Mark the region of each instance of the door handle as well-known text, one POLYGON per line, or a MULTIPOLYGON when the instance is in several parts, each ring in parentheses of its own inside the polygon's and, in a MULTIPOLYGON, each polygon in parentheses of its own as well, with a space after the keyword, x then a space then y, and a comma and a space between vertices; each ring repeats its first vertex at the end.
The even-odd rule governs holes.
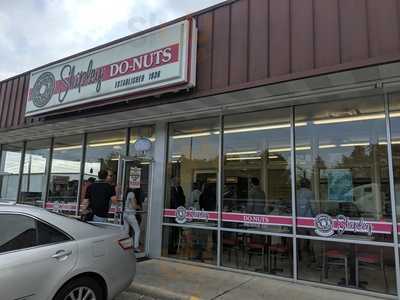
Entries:
POLYGON ((73 252, 71 251, 60 250, 58 251, 53 255, 52 254, 52 258, 58 259, 61 258, 68 256, 73 252))

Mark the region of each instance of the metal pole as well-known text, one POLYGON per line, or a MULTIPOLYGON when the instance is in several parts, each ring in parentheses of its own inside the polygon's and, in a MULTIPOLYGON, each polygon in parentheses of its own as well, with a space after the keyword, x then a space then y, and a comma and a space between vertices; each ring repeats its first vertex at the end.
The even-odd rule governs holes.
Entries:
POLYGON ((52 163, 54 147, 54 138, 51 138, 50 144, 49 155, 45 173, 45 178, 44 191, 42 192, 42 196, 43 208, 46 208, 47 199, 49 194, 49 188, 51 172, 52 163))
POLYGON ((82 150, 80 170, 80 174, 78 188, 77 199, 77 203, 75 215, 78 216, 81 202, 82 192, 82 188, 84 177, 85 167, 86 149, 87 139, 87 135, 85 132, 82 137, 82 150))
POLYGON ((291 107, 290 116, 291 132, 290 136, 291 152, 291 188, 292 194, 291 192, 292 200, 292 222, 293 244, 293 277, 294 281, 297 281, 297 250, 296 227, 297 222, 296 219, 296 175, 295 152, 295 111, 294 106, 291 107))
POLYGON ((387 93, 388 92, 384 92, 385 104, 386 131, 387 137, 387 149, 389 169, 389 175, 390 191, 392 219, 394 248, 395 260, 396 278, 397 294, 400 300, 400 269, 399 271, 400 265, 399 258, 398 235, 397 225, 396 204, 395 193, 394 178, 393 159, 392 155, 391 132, 390 120, 389 107, 389 97, 387 93))
POLYGON ((20 202, 21 198, 21 194, 20 196, 21 190, 23 177, 24 163, 26 149, 26 145, 27 143, 25 140, 23 143, 23 149, 22 149, 20 165, 19 174, 18 184, 17 191, 17 203, 20 202))
POLYGON ((223 115, 221 111, 219 118, 219 134, 220 132, 219 141, 219 151, 218 166, 218 170, 217 174, 219 174, 217 184, 218 182, 217 191, 218 191, 217 198, 218 221, 217 226, 218 226, 217 237, 217 266, 221 266, 221 229, 222 209, 223 189, 224 179, 223 166, 224 158, 223 160, 224 155, 223 150, 223 115))

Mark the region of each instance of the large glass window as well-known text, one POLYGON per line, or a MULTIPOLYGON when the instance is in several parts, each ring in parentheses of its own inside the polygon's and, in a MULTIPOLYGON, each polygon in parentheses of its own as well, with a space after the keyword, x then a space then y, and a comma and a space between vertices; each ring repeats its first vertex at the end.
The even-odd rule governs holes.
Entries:
POLYGON ((82 135, 72 136, 55 138, 52 160, 49 187, 49 194, 46 203, 46 208, 61 212, 65 214, 75 215, 77 210, 77 202, 79 186, 80 174, 82 155, 82 135))
POLYGON ((217 215, 217 189, 219 138, 219 118, 213 118, 211 119, 206 119, 170 124, 169 137, 167 175, 165 211, 164 214, 165 222, 184 223, 194 226, 198 225, 205 226, 212 226, 216 225, 217 215))
MULTIPOLYGON (((87 135, 87 143, 84 173, 84 181, 82 187, 83 190, 81 202, 84 199, 86 187, 93 181, 98 179, 98 172, 101 170, 107 170, 108 172, 107 182, 110 183, 116 190, 118 171, 118 161, 120 156, 126 155, 126 132, 125 128, 120 130, 116 130, 103 132, 93 133, 87 135)), ((122 208, 113 206, 110 209, 110 218, 117 217, 116 210, 120 210, 122 208)))
POLYGON ((394 255, 392 247, 381 247, 369 245, 362 245, 311 240, 302 240, 298 239, 298 245, 301 245, 298 252, 298 278, 304 280, 318 282, 345 287, 359 288, 376 292, 385 293, 396 294, 396 287, 394 255))
POLYGON ((45 194, 46 178, 46 172, 49 161, 50 144, 51 140, 40 140, 38 141, 27 142, 25 154, 20 200, 21 203, 39 206, 43 206, 45 194))
POLYGON ((265 273, 288 277, 292 276, 293 265, 292 256, 293 258, 292 238, 264 235, 251 234, 240 232, 222 232, 221 251, 221 261, 223 266, 261 273, 265 273))
POLYGON ((232 228, 282 232, 291 233, 292 216, 291 199, 290 160, 291 155, 290 136, 290 108, 227 116, 224 120, 224 186, 222 207, 223 211, 222 217, 223 221, 223 226, 232 228))
POLYGON ((17 201, 19 178, 21 160, 23 145, 21 142, 16 144, 11 144, 3 145, 1 154, 0 171, 0 201, 17 201))
POLYGON ((389 106, 390 110, 391 139, 392 149, 394 180, 395 191, 396 203, 396 207, 397 223, 400 224, 400 94, 391 95, 389 106))
POLYGON ((184 228, 169 226, 164 226, 163 231, 163 238, 162 255, 174 258, 216 265, 217 259, 217 231, 213 230, 209 230, 192 228, 184 228))
POLYGON ((339 238, 346 238, 363 239, 371 241, 390 241, 392 229, 387 153, 387 145, 383 96, 374 97, 336 102, 308 105, 296 107, 296 124, 305 122, 306 126, 296 126, 295 134, 296 142, 296 188, 297 217, 298 234, 317 235, 327 237, 335 234, 339 238), (314 230, 310 229, 315 226, 314 230))

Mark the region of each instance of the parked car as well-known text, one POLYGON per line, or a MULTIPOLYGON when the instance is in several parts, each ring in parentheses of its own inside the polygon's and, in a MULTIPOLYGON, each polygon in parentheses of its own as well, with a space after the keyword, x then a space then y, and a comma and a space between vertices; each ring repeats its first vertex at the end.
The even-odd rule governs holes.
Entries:
POLYGON ((132 246, 132 239, 117 225, 98 223, 89 224, 35 207, 15 204, 0 204, 0 298, 6 300, 20 299, 29 300, 73 300, 78 299, 95 300, 112 299, 130 285, 134 277, 136 269, 136 260, 132 246))

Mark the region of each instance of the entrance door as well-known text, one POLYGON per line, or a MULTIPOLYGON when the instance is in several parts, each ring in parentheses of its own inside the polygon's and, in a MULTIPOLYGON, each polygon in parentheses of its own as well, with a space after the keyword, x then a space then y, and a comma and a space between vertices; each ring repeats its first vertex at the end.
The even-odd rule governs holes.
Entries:
MULTIPOLYGON (((125 210, 126 199, 129 193, 133 193, 140 208, 136 210, 136 214, 135 216, 140 228, 139 248, 141 252, 137 257, 143 257, 147 255, 148 251, 148 240, 147 236, 148 218, 148 210, 150 199, 151 162, 135 160, 123 159, 123 175, 122 188, 123 210, 125 210)), ((131 235, 135 234, 132 227, 130 229, 131 235)))

